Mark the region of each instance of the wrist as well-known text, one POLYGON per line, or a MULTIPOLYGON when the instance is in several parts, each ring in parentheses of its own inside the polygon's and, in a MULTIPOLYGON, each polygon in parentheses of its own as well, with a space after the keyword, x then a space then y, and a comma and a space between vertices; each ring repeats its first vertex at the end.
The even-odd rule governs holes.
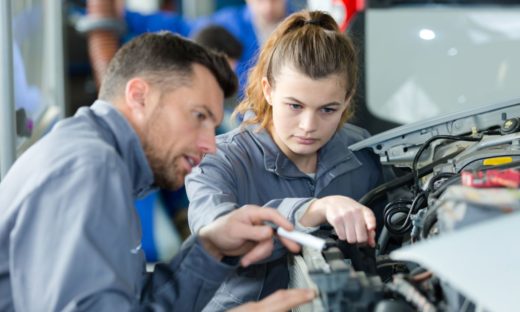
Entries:
POLYGON ((310 203, 305 213, 298 222, 303 226, 308 227, 315 227, 320 225, 324 223, 326 219, 323 207, 324 205, 320 204, 323 199, 313 199, 310 203))
POLYGON ((208 254, 214 257, 217 261, 221 261, 224 256, 220 250, 213 242, 210 238, 210 236, 204 228, 199 231, 199 240, 202 246, 208 254))

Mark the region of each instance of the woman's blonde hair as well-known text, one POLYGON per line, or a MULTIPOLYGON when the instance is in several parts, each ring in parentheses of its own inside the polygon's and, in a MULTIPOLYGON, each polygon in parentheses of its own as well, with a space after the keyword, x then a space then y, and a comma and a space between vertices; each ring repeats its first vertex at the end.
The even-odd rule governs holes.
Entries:
POLYGON ((335 20, 326 13, 318 11, 305 11, 294 12, 280 24, 265 43, 260 52, 257 63, 250 71, 244 98, 236 108, 234 114, 244 114, 251 109, 255 113, 254 117, 245 121, 248 124, 257 124, 266 129, 272 120, 272 108, 263 96, 261 79, 265 76, 271 86, 275 87, 275 78, 284 65, 290 65, 302 73, 313 79, 318 79, 326 77, 332 74, 337 74, 344 77, 345 93, 345 98, 349 103, 341 118, 338 129, 353 115, 353 106, 351 102, 357 86, 357 58, 354 46, 350 38, 345 34, 341 33, 335 20))

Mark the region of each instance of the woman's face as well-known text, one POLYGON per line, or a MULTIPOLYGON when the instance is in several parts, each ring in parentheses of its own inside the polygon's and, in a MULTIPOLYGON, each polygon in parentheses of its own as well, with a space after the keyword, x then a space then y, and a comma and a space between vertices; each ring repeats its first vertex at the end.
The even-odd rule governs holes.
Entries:
POLYGON ((272 87, 265 77, 262 81, 264 96, 272 107, 273 115, 272 124, 270 130, 272 137, 280 149, 301 169, 300 164, 316 158, 317 151, 330 140, 336 131, 343 113, 349 102, 345 99, 346 91, 344 79, 337 74, 333 74, 321 79, 314 80, 289 66, 284 66, 275 78, 276 84, 272 87))

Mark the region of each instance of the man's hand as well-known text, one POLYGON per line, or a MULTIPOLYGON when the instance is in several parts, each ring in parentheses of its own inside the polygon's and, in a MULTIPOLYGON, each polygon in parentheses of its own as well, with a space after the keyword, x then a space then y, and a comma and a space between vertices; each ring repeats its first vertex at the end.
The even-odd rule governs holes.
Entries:
POLYGON ((275 312, 284 312, 310 301, 315 297, 315 292, 311 289, 283 289, 285 290, 280 290, 258 302, 246 303, 234 309, 230 310, 230 312, 260 312, 264 311, 275 312))
POLYGON ((314 201, 310 206, 299 222, 304 226, 310 227, 319 225, 327 221, 334 227, 339 239, 344 240, 351 244, 364 244, 368 243, 372 248, 376 246, 375 238, 376 220, 373 213, 369 208, 346 196, 328 196, 314 201))
MULTIPOLYGON (((273 245, 273 229, 263 223, 269 221, 289 231, 293 229, 293 225, 274 209, 251 205, 246 205, 226 215, 219 218, 199 231, 199 237, 204 247, 207 251, 218 259, 224 256, 243 256, 241 260, 242 266, 246 267, 252 263, 268 257, 272 253, 273 245)), ((287 239, 280 238, 283 244, 292 252, 297 252, 301 249, 299 245, 287 239)))

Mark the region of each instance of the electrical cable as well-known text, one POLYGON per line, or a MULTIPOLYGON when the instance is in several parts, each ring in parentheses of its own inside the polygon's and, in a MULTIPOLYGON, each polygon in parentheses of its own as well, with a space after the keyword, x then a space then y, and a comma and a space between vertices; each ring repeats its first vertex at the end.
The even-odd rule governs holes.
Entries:
MULTIPOLYGON (((367 193, 357 202, 369 207, 371 203, 376 199, 384 195, 389 191, 408 184, 414 180, 414 174, 415 173, 411 172, 402 176, 380 185, 367 193)), ((455 152, 440 158, 430 164, 424 166, 418 169, 419 177, 421 177, 431 173, 434 167, 451 159, 462 151, 457 151, 455 152)))
POLYGON ((417 170, 417 165, 421 155, 430 145, 434 141, 442 139, 446 140, 461 141, 480 141, 482 138, 482 136, 478 137, 462 136, 442 135, 438 135, 432 137, 425 142, 421 146, 415 155, 412 164, 412 173, 414 173, 414 182, 415 190, 418 191, 420 187, 419 186, 419 179, 420 177, 419 170, 417 170))
POLYGON ((431 192, 434 191, 434 183, 442 179, 447 179, 452 177, 457 174, 449 172, 443 172, 441 173, 440 173, 431 178, 426 188, 427 192, 431 192))

